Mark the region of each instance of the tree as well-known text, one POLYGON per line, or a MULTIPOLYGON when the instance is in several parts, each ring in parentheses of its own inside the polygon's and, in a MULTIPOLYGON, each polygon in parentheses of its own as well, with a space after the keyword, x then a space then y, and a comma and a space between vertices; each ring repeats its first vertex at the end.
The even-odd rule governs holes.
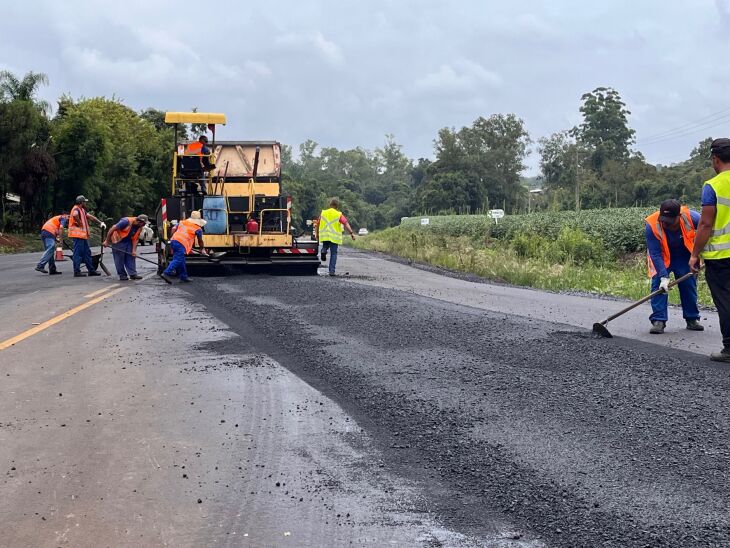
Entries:
POLYGON ((496 114, 486 118, 480 117, 469 127, 465 127, 458 131, 446 128, 440 130, 435 146, 437 159, 427 170, 427 174, 419 190, 419 205, 436 211, 449 209, 475 211, 485 208, 488 203, 501 205, 511 211, 526 201, 526 189, 520 183, 522 172, 525 168, 524 161, 528 153, 527 148, 531 141, 522 121, 513 114, 496 114), (453 193, 457 188, 466 190, 466 196, 456 196, 449 193, 438 192, 434 185, 439 185, 438 181, 446 182, 453 193), (446 200, 440 204, 435 203, 436 198, 446 200), (462 178, 456 186, 454 176, 462 178), (449 176, 436 179, 439 174, 449 176))
POLYGON ((634 141, 635 131, 628 126, 628 116, 630 112, 615 89, 604 87, 599 87, 589 93, 584 94, 581 98, 582 104, 579 110, 583 116, 583 121, 578 127, 573 129, 572 133, 583 145, 592 150, 591 157, 591 166, 596 173, 601 174, 604 164, 607 160, 624 161, 629 158, 629 147, 634 141))
POLYGON ((21 209, 28 223, 38 216, 43 206, 41 194, 45 195, 46 186, 52 180, 55 170, 53 159, 47 152, 49 136, 48 106, 46 102, 37 100, 36 93, 40 84, 47 83, 45 74, 29 72, 20 80, 8 71, 0 71, 0 230, 4 230, 7 224, 6 209, 6 194, 10 191, 21 195, 21 209))
POLYGON ((0 72, 0 101, 27 101, 33 103, 39 111, 46 115, 50 112, 50 105, 47 101, 37 99, 36 95, 37 91, 41 84, 48 85, 48 77, 43 73, 28 72, 22 79, 19 79, 9 71, 4 70, 0 72))

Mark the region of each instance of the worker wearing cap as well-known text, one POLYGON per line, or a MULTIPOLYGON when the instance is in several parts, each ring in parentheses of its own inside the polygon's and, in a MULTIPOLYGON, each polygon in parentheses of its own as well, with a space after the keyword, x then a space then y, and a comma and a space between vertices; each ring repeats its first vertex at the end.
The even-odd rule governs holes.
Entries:
POLYGON ((730 138, 719 138, 711 143, 711 160, 716 176, 704 183, 701 200, 702 210, 693 250, 688 264, 693 272, 699 271, 701 257, 705 266, 705 277, 718 313, 723 341, 723 348, 720 352, 711 354, 710 359, 714 361, 730 363, 730 138))
POLYGON ((197 238, 201 254, 205 254, 202 228, 207 222, 202 219, 199 211, 192 211, 190 218, 180 221, 170 241, 170 246, 173 252, 173 257, 169 265, 160 275, 166 282, 171 283, 170 276, 179 276, 180 282, 190 282, 186 268, 185 256, 190 253, 197 238))
POLYGON ((103 230, 107 225, 86 211, 86 205, 88 201, 83 195, 79 195, 75 200, 75 204, 71 211, 69 218, 68 234, 73 242, 73 263, 74 277, 81 277, 86 276, 80 270, 80 266, 82 262, 86 265, 87 271, 89 276, 100 276, 93 265, 90 248, 88 242, 90 235, 88 220, 90 219, 98 223, 103 230))
MULTIPOLYGON (((652 280, 651 288, 652 292, 662 289, 662 293, 651 298, 652 312, 650 319, 652 325, 650 334, 663 334, 668 318, 668 294, 671 272, 676 279, 690 272, 688 262, 694 245, 696 229, 700 219, 700 214, 683 206, 676 200, 670 199, 662 202, 659 210, 646 218, 646 239, 649 273, 652 280)), ((697 302, 697 279, 693 276, 678 284, 683 314, 688 330, 703 331, 704 327, 699 323, 700 315, 697 302)))
POLYGON ((63 274, 57 270, 55 262, 55 256, 56 246, 62 235, 63 229, 67 226, 69 215, 65 211, 60 215, 56 215, 45 222, 41 229, 40 237, 45 249, 43 256, 35 268, 36 271, 53 275, 63 274), (44 270, 47 263, 50 270, 44 270))
POLYGON ((106 248, 111 245, 114 262, 120 281, 125 281, 129 279, 136 280, 143 279, 137 274, 136 265, 136 251, 139 238, 141 234, 141 230, 149 220, 147 215, 143 214, 134 217, 122 217, 109 231, 103 244, 106 248))
POLYGON ((336 265, 338 250, 338 246, 342 244, 343 239, 342 235, 344 226, 354 241, 355 237, 354 232, 351 228, 347 219, 339 210, 339 199, 333 198, 330 202, 330 208, 322 211, 315 228, 318 240, 322 243, 320 259, 324 263, 327 259, 327 251, 331 252, 328 271, 330 276, 335 276, 336 265))
POLYGON ((205 171, 210 168, 208 159, 211 152, 207 147, 208 139, 206 135, 201 135, 198 140, 187 145, 185 153, 188 155, 196 155, 200 157, 200 165, 199 178, 200 190, 203 195, 207 194, 206 189, 205 171))

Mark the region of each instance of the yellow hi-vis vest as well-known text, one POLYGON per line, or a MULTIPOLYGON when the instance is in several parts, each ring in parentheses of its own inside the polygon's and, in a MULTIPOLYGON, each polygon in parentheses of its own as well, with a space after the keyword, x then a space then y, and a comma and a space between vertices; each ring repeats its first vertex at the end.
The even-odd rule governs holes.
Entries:
POLYGON ((320 242, 329 241, 338 244, 342 244, 343 240, 343 227, 340 221, 342 213, 333 208, 321 211, 320 220, 318 227, 318 237, 320 242))
POLYGON ((712 260, 730 258, 730 171, 725 171, 717 175, 705 183, 711 186, 715 192, 717 197, 717 211, 712 232, 707 244, 701 254, 702 259, 712 260))

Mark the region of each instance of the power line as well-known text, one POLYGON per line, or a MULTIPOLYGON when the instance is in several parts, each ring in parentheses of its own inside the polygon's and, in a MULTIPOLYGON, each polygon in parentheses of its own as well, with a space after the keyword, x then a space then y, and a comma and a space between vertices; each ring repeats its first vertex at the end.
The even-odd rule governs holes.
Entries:
POLYGON ((656 144, 681 138, 717 127, 726 125, 730 123, 730 114, 728 114, 715 120, 703 123, 692 128, 674 134, 670 134, 650 140, 649 139, 645 139, 637 141, 637 145, 643 146, 656 144))
POLYGON ((649 141, 682 131, 686 129, 690 129, 693 126, 706 124, 709 121, 717 121, 718 117, 724 118, 730 116, 730 107, 717 112, 686 123, 671 129, 666 130, 646 137, 640 140, 639 142, 644 142, 649 141))

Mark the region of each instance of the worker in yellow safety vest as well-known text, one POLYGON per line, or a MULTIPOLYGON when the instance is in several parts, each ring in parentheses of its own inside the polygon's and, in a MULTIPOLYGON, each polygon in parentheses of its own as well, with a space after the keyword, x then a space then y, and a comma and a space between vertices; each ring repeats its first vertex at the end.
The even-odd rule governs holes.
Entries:
POLYGON ((336 198, 332 198, 329 209, 323 210, 315 227, 317 239, 322 243, 320 258, 322 262, 326 262, 327 258, 327 251, 331 252, 328 271, 330 276, 335 276, 338 246, 342 244, 343 238, 343 227, 348 231, 353 240, 355 239, 354 233, 347 219, 339 209, 339 200, 336 198))
POLYGON ((723 348, 720 352, 711 354, 710 359, 714 361, 730 363, 730 138, 720 138, 713 141, 710 149, 712 166, 717 175, 704 183, 701 200, 702 207, 700 223, 696 234, 694 246, 689 262, 690 269, 695 272, 699 271, 701 258, 704 262, 706 280, 718 313, 723 342, 723 348))

